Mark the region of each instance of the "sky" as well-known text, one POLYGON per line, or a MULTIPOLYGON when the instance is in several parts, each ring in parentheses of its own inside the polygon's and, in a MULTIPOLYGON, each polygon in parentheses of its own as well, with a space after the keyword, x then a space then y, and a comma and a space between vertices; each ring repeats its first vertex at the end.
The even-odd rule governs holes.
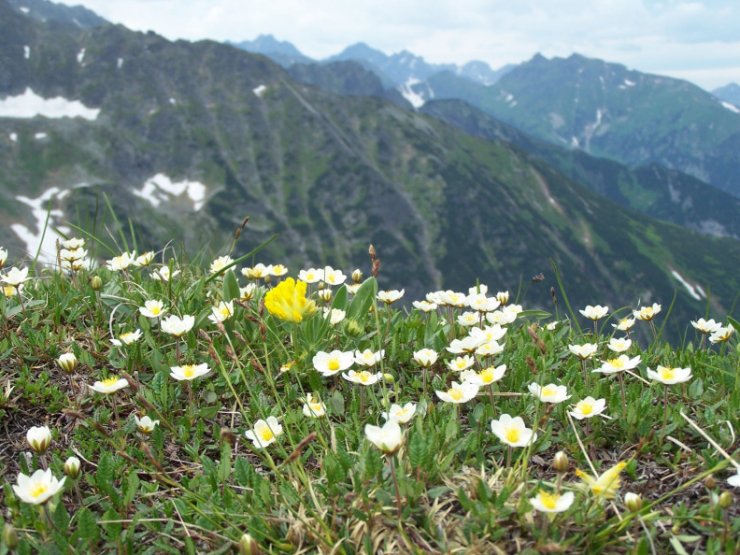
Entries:
POLYGON ((337 53, 350 44, 364 42, 389 54, 406 49, 433 63, 464 63, 471 60, 483 60, 495 69, 509 63, 521 63, 538 52, 548 57, 569 55, 574 52, 623 64, 633 69, 687 79, 709 90, 731 82, 740 82, 740 0, 425 0, 63 0, 67 4, 82 4, 110 21, 141 31, 152 30, 170 39, 250 40, 261 34, 273 34, 277 39, 290 41, 306 55, 318 59, 337 53))

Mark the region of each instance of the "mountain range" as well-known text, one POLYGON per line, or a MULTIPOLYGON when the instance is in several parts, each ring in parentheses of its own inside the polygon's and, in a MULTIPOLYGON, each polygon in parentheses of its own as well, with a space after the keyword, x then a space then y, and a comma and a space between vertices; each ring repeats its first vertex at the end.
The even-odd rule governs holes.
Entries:
MULTIPOLYGON (((739 288, 740 243, 735 239, 710 237, 638 212, 631 188, 649 196, 651 183, 668 183, 694 192, 679 223, 700 228, 702 195, 702 183, 656 165, 635 169, 592 158, 564 161, 570 153, 487 115, 462 101, 429 102, 419 111, 387 92, 382 78, 351 62, 336 61, 315 71, 300 61, 285 68, 267 58, 212 41, 169 41, 152 33, 138 33, 112 24, 83 24, 75 17, 48 19, 20 9, 31 4, 0 0, 0 241, 14 251, 31 250, 46 221, 63 232, 71 220, 111 241, 133 221, 139 248, 160 247, 172 240, 214 255, 230 242, 231 232, 249 215, 249 222, 237 244, 237 252, 246 252, 277 233, 258 260, 288 264, 292 270, 325 263, 348 269, 367 266, 367 244, 374 243, 383 262, 380 279, 383 287, 404 287, 410 300, 439 287, 462 289, 477 281, 517 291, 528 306, 550 307, 551 259, 558 264, 573 304, 601 302, 616 307, 629 303, 660 301, 668 305, 676 290, 675 317, 682 324, 709 308, 720 315, 731 309, 739 288), (104 215, 102 192, 107 194, 120 224, 104 215), (603 175, 602 188, 583 185, 584 175, 603 175), (625 201, 618 201, 610 180, 615 180, 625 201), (300 81, 292 66, 307 66, 300 81), (545 272, 545 282, 529 278, 545 272)), ((722 225, 724 235, 737 235, 731 212, 722 225)), ((669 188, 654 193, 664 199, 669 188)), ((101 256, 113 255, 93 245, 101 256)))

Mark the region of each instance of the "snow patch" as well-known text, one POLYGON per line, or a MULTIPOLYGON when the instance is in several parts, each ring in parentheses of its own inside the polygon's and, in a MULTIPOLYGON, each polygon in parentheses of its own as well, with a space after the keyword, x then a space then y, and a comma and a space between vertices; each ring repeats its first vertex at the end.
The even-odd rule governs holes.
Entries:
POLYGON ((30 57, 30 52, 31 54, 30 47, 26 45, 22 48, 24 48, 24 57, 25 59, 29 59, 30 57))
POLYGON ((78 52, 77 56, 77 60, 79 64, 82 64, 85 56, 85 52, 86 50, 87 49, 83 48, 78 52))
POLYGON ((35 133, 34 138, 37 140, 42 140, 47 138, 48 136, 48 134, 44 132, 37 132, 39 133, 35 133))
POLYGON ((579 140, 576 136, 572 136, 571 139, 571 146, 574 148, 578 148, 580 147, 579 140))
POLYGON ((169 98, 169 102, 171 105, 175 105, 177 102, 175 98, 171 97, 169 98))
POLYGON ((267 91, 267 86, 263 84, 261 84, 253 89, 252 91, 257 97, 262 98, 267 91))
MULTIPOLYGON (((57 187, 51 187, 40 196, 34 199, 20 195, 15 197, 17 201, 29 206, 35 222, 33 229, 19 223, 11 224, 11 229, 26 246, 27 252, 32 256, 39 250, 39 261, 46 263, 54 263, 56 259, 56 241, 60 236, 52 227, 54 220, 65 216, 60 209, 49 209, 49 203, 53 200, 61 200, 63 191, 57 187), (47 213, 49 217, 49 224, 47 225, 47 213)), ((64 234, 70 233, 69 227, 53 225, 64 234)))
POLYGON ((22 13, 27 14, 29 14, 30 10, 28 7, 22 6, 18 8, 22 13))
POLYGON ((627 87, 632 87, 636 85, 636 83, 628 79, 625 79, 624 81, 624 85, 627 87))
POLYGON ((17 133, 13 132, 12 131, 9 135, 9 139, 13 142, 17 142, 18 138, 18 137, 17 133))
POLYGON ((133 194, 148 201, 152 206, 157 207, 163 202, 168 202, 171 197, 179 197, 185 193, 193 204, 194 210, 198 211, 204 206, 207 189, 205 185, 199 182, 186 180, 174 182, 165 174, 159 173, 148 179, 144 184, 141 190, 132 190, 133 194))
POLYGON ((688 283, 675 269, 671 271, 672 276, 680 282, 685 287, 688 292, 690 296, 696 300, 700 300, 706 295, 703 295, 704 291, 699 287, 696 288, 688 283), (701 296, 697 291, 697 289, 701 291, 701 296))
POLYGON ((413 86, 418 84, 422 81, 420 81, 414 77, 409 77, 405 83, 399 87, 399 90, 405 99, 411 103, 414 108, 417 109, 423 106, 425 102, 423 96, 413 90, 413 86))
POLYGON ((730 103, 725 101, 721 101, 722 106, 730 111, 735 113, 740 114, 740 109, 733 104, 730 103))
POLYGON ((117 69, 121 69, 124 63, 124 59, 119 57, 117 60, 117 69))
POLYGON ((90 120, 95 120, 101 109, 89 108, 78 101, 66 99, 62 97, 55 97, 46 99, 34 93, 32 89, 26 88, 25 93, 13 97, 9 96, 0 100, 0 117, 23 118, 32 118, 38 116, 50 118, 79 117, 90 120))

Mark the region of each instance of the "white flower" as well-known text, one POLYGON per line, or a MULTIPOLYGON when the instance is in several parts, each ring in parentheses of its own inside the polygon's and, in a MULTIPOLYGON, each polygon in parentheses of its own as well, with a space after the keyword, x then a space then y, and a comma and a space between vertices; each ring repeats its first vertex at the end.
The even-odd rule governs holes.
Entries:
POLYGON ((497 310, 486 314, 486 319, 489 323, 494 324, 506 325, 511 323, 515 321, 517 317, 517 313, 514 311, 501 310, 497 310))
POLYGON ((710 334, 715 332, 722 327, 721 323, 716 322, 714 319, 706 320, 704 318, 700 318, 696 321, 691 320, 691 325, 701 333, 710 334))
POLYGON ((545 326, 546 330, 550 331, 554 331, 558 326, 561 323, 558 321, 552 321, 554 322, 550 322, 545 326))
POLYGON ((544 512, 553 513, 565 512, 572 504, 574 500, 574 492, 566 492, 562 494, 554 493, 549 493, 540 489, 535 497, 530 498, 530 503, 534 509, 544 512))
POLYGON ((380 450, 387 454, 392 454, 398 451, 403 441, 402 431, 398 423, 394 420, 389 420, 381 427, 375 426, 368 424, 365 427, 365 434, 368 440, 376 446, 380 450))
POLYGON ((139 431, 145 434, 151 433, 158 424, 159 426, 159 420, 153 420, 147 415, 141 418, 134 414, 135 423, 139 431))
POLYGON ((332 290, 328 288, 324 288, 317 291, 317 296, 318 294, 319 299, 327 303, 331 300, 333 294, 332 290))
POLYGON ((493 341, 498 341, 503 338, 507 332, 507 328, 502 327, 499 323, 492 325, 483 327, 485 328, 473 327, 469 332, 469 336, 477 340, 480 345, 493 341))
POLYGON ((169 282, 171 278, 177 276, 180 272, 180 270, 175 270, 174 272, 170 272, 169 266, 164 266, 150 273, 151 278, 157 281, 169 282))
POLYGON ((8 256, 8 251, 0 246, 0 269, 4 266, 7 260, 8 256))
POLYGON ((257 263, 254 267, 248 268, 243 268, 241 272, 244 277, 255 280, 258 279, 263 279, 270 276, 272 271, 272 266, 267 266, 262 263, 257 263))
POLYGON ((424 300, 420 301, 415 301, 412 303, 413 307, 423 312, 429 312, 433 311, 437 309, 437 304, 435 303, 424 300))
POLYGON ((409 402, 403 406, 393 403, 387 412, 382 413, 383 418, 387 420, 387 421, 394 420, 399 423, 403 424, 408 423, 415 414, 417 404, 409 402))
POLYGON ((477 325, 480 321, 480 315, 476 312, 469 311, 465 311, 457 317, 457 322, 461 325, 466 327, 473 326, 477 325))
POLYGON ((120 255, 109 260, 108 260, 106 264, 108 269, 112 271, 120 271, 125 270, 134 263, 135 253, 124 252, 120 255))
POLYGON ((427 368, 432 366, 437 360, 438 354, 435 350, 427 348, 422 349, 414 352, 413 355, 414 360, 421 366, 427 368))
POLYGON ((508 304, 510 295, 509 296, 509 291, 498 291, 496 295, 497 301, 498 299, 501 305, 506 305, 508 304))
POLYGON ((72 263, 79 260, 84 259, 88 254, 87 250, 81 248, 76 249, 61 249, 59 252, 59 257, 63 262, 72 263))
POLYGON ((382 377, 382 373, 379 372, 374 374, 364 370, 358 372, 354 370, 350 370, 347 372, 343 373, 343 377, 349 381, 355 383, 363 385, 372 385, 378 382, 382 377))
POLYGON ((51 432, 48 426, 43 426, 39 427, 31 427, 27 432, 26 436, 27 442, 33 451, 37 453, 44 453, 51 444, 52 438, 51 432))
POLYGON ((146 300, 143 307, 139 307, 139 312, 144 316, 148 318, 158 318, 162 316, 166 311, 164 308, 164 302, 157 300, 146 300))
POLYGON ((181 337, 187 333, 193 328, 195 321, 194 315, 186 315, 181 318, 175 315, 171 315, 163 320, 160 325, 162 331, 169 334, 177 337, 181 337))
POLYGON ((0 277, 0 281, 12 287, 17 288, 25 282, 29 280, 28 273, 28 268, 26 267, 19 269, 15 267, 11 267, 6 274, 0 277))
POLYGON ((536 397, 542 402, 557 404, 566 400, 571 397, 567 393, 567 386, 561 385, 549 384, 543 387, 536 383, 531 383, 528 387, 529 392, 536 397))
POLYGON ((308 417, 314 418, 323 417, 326 413, 326 406, 322 401, 321 403, 318 399, 314 399, 311 393, 308 393, 304 403, 302 409, 303 414, 308 417))
POLYGON ((619 320, 617 324, 612 324, 612 328, 613 327, 620 331, 629 331, 634 325, 636 321, 635 318, 626 317, 619 320))
POLYGON ((121 347, 124 345, 130 345, 140 340, 142 335, 140 328, 132 332, 125 332, 119 335, 119 337, 111 339, 112 344, 117 347, 121 347))
POLYGON ((448 362, 447 365, 450 370, 461 372, 461 371, 466 370, 471 367, 475 364, 475 360, 472 356, 468 355, 463 355, 465 356, 460 356, 448 362))
POLYGON ((253 282, 248 284, 244 287, 240 287, 239 292, 241 301, 246 302, 250 301, 254 296, 257 290, 257 284, 253 282))
POLYGON ((632 344, 632 340, 625 338, 611 338, 607 346, 611 351, 619 353, 629 350, 632 344))
POLYGON ((709 341, 714 344, 723 342, 728 341, 733 334, 735 330, 732 326, 729 325, 725 327, 719 327, 709 336, 709 341))
POLYGON ((592 371, 594 372, 606 374, 611 374, 636 368, 641 362, 641 358, 640 354, 630 359, 627 355, 620 355, 619 357, 607 360, 602 362, 602 366, 599 368, 592 371))
POLYGON ((736 474, 732 476, 727 479, 728 484, 734 487, 740 487, 740 466, 735 469, 737 470, 736 474))
POLYGON ((488 286, 484 284, 479 284, 477 285, 469 288, 468 291, 468 295, 470 296, 479 294, 483 294, 483 295, 487 294, 488 290, 488 286))
POLYGON ((645 321, 649 321, 653 319, 661 310, 661 305, 657 303, 653 303, 652 306, 641 307, 633 311, 633 315, 636 319, 645 321))
POLYGON ((233 301, 225 302, 221 300, 218 305, 212 308, 212 314, 208 316, 209 320, 214 324, 226 321, 234 314, 234 305, 233 301))
POLYGON ((339 309, 330 309, 326 307, 323 312, 324 317, 329 319, 331 325, 335 325, 339 323, 344 320, 346 316, 346 311, 339 309))
POLYGON ((454 339, 446 349, 448 351, 454 354, 473 353, 482 343, 476 338, 468 336, 462 339, 454 339))
POLYGON ((606 407, 606 403, 605 399, 595 399, 589 396, 578 402, 569 413, 574 418, 580 420, 596 416, 602 413, 606 407))
POLYGON ((316 283, 323 280, 324 276, 324 269, 309 268, 308 270, 300 270, 298 275, 298 279, 306 283, 311 284, 316 283))
POLYGON ((467 402, 474 398, 477 394, 479 390, 479 386, 470 382, 464 382, 461 384, 453 381, 450 388, 446 391, 434 390, 439 399, 443 401, 455 404, 459 404, 467 402))
POLYGON ((373 351, 370 349, 366 349, 363 351, 356 350, 354 354, 355 362, 359 365, 370 367, 375 365, 379 363, 384 357, 385 351, 381 349, 380 351, 373 351))
POLYGON ((504 349, 504 345, 500 344, 496 341, 492 340, 478 347, 475 352, 476 355, 484 357, 487 356, 491 356, 502 353, 504 349))
POLYGON ((377 295, 378 300, 383 302, 388 305, 393 303, 397 301, 403 297, 405 290, 403 289, 401 290, 389 290, 379 291, 377 295))
POLYGON ((608 306, 594 305, 596 306, 588 305, 583 309, 578 311, 585 317, 592 320, 598 320, 606 316, 609 310, 608 306))
POLYGON ((276 441, 277 437, 283 433, 283 429, 274 416, 269 416, 266 420, 260 419, 255 423, 253 429, 245 431, 245 436, 253 442, 254 447, 260 449, 268 446, 276 441))
POLYGON ((485 294, 477 294, 468 296, 467 301, 468 306, 472 309, 479 312, 492 312, 499 308, 500 304, 499 300, 494 297, 486 297, 485 294))
POLYGON ((75 456, 71 456, 66 459, 63 468, 64 474, 74 479, 79 476, 81 467, 81 462, 79 458, 75 456))
POLYGON ((326 284, 336 286, 343 284, 346 280, 347 276, 340 270, 336 270, 330 267, 326 267, 324 270, 323 280, 326 284))
POLYGON ((211 262, 209 270, 212 275, 219 272, 234 262, 234 261, 231 257, 227 255, 228 256, 222 256, 215 259, 211 262))
POLYGON ((490 385, 503 378, 507 368, 505 364, 503 364, 497 367, 492 366, 485 368, 479 372, 468 370, 462 372, 460 377, 465 382, 469 382, 479 386, 490 385))
POLYGON ((149 265, 153 261, 154 257, 154 251, 148 251, 138 256, 134 259, 133 264, 137 267, 145 267, 149 265))
POLYGON ((129 384, 127 380, 113 376, 113 377, 108 378, 101 381, 95 381, 92 386, 88 385, 89 388, 96 392, 103 394, 110 394, 122 389, 129 387, 129 384))
POLYGON ((176 380, 181 381, 189 381, 208 374, 211 370, 206 362, 201 364, 177 366, 171 367, 171 371, 170 376, 176 380))
POLYGON ((666 385, 670 385, 687 382, 692 378, 692 372, 691 368, 674 368, 661 366, 659 365, 655 372, 649 368, 647 370, 647 374, 649 378, 664 384, 666 385))
POLYGON ((78 365, 78 361, 74 353, 68 352, 64 353, 57 358, 57 363, 62 370, 67 373, 72 373, 78 365))
POLYGON ((337 350, 334 350, 328 353, 320 350, 312 359, 314 368, 324 376, 331 376, 344 371, 350 368, 354 362, 354 354, 351 350, 346 352, 337 350))
POLYGON ((62 490, 66 477, 58 480, 53 476, 50 469, 44 470, 38 469, 30 477, 20 472, 17 478, 17 485, 13 485, 13 490, 18 498, 23 502, 31 504, 41 504, 57 493, 62 490))
POLYGON ((74 250, 82 248, 85 246, 85 240, 80 238, 71 238, 61 242, 61 246, 65 249, 74 250))
POLYGON ((270 275, 274 277, 280 277, 288 273, 288 268, 281 264, 275 264, 270 266, 270 275))
POLYGON ((597 352, 598 348, 597 344, 586 343, 582 345, 569 345, 569 351, 580 359, 585 360, 589 359, 597 352))
POLYGON ((508 414, 502 414, 498 420, 492 420, 491 425, 492 432, 504 443, 512 447, 524 447, 535 441, 537 437, 536 433, 526 427, 522 418, 517 416, 513 418, 508 414))
POLYGON ((447 290, 439 293, 439 302, 436 304, 442 304, 447 306, 458 307, 463 307, 467 305, 467 297, 464 293, 447 290))

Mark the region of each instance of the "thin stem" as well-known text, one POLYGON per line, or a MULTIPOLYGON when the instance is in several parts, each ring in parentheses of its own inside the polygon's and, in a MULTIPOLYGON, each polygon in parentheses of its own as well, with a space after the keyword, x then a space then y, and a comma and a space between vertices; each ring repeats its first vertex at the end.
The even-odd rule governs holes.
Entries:
POLYGON ((624 381, 624 377, 622 372, 618 372, 618 376, 620 384, 622 404, 622 414, 623 418, 626 418, 627 409, 626 400, 626 394, 624 381))
POLYGON ((394 484, 396 496, 397 514, 400 521, 402 514, 402 506, 401 501, 400 490, 395 468, 395 464, 394 462, 395 456, 390 454, 389 459, 391 473, 394 484))

